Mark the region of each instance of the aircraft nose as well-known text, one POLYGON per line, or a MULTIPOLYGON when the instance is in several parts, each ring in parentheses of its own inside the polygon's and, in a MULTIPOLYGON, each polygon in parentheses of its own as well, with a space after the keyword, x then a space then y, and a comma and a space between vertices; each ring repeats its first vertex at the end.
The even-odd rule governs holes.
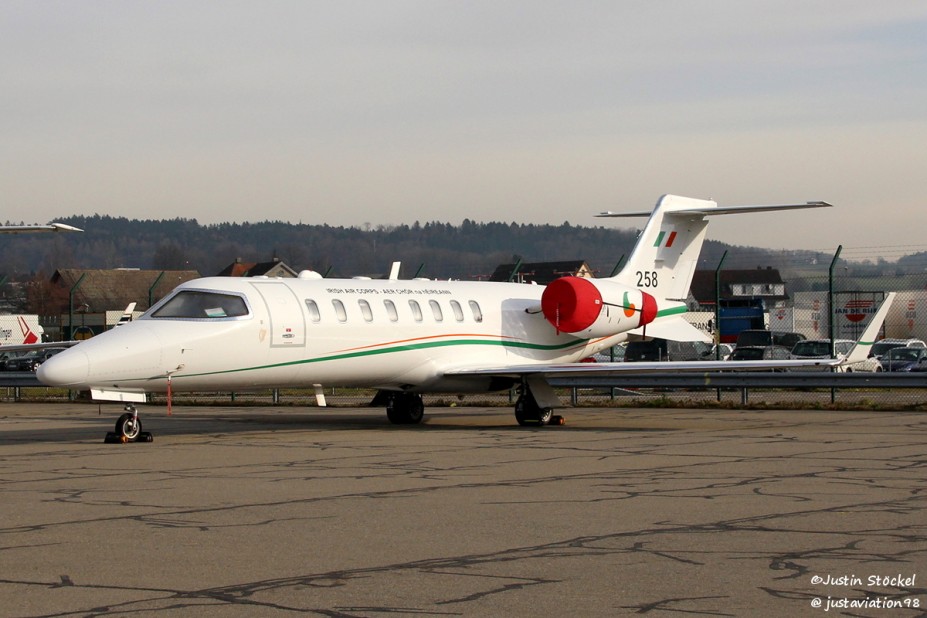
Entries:
POLYGON ((48 359, 39 366, 36 373, 38 380, 49 386, 66 386, 84 384, 89 376, 89 360, 85 352, 78 346, 60 353, 48 359))

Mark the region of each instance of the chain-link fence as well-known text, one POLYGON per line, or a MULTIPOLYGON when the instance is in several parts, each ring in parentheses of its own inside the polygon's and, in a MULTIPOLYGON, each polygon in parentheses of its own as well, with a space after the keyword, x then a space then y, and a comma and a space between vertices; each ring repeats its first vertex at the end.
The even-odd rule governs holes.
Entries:
MULTIPOLYGON (((764 329, 779 335, 769 339, 774 343, 788 341, 789 353, 806 356, 810 350, 825 350, 830 357, 844 356, 859 339, 891 291, 895 296, 870 355, 866 360, 841 367, 841 371, 873 372, 892 371, 922 373, 927 383, 927 253, 906 254, 905 248, 886 250, 865 247, 845 250, 839 246, 831 255, 809 252, 789 252, 766 259, 774 264, 751 264, 749 254, 730 257, 726 251, 712 264, 703 263, 693 282, 688 319, 720 341, 736 347, 738 339, 745 340, 743 331, 764 329), (795 348, 795 339, 803 339, 807 342, 795 348)), ((927 398, 917 389, 895 389, 872 391, 855 389, 841 392, 832 400, 863 405, 869 402, 882 407, 918 405, 927 398)), ((767 401, 793 400, 797 402, 817 401, 818 394, 794 390, 788 393, 777 392, 766 395, 767 401)))

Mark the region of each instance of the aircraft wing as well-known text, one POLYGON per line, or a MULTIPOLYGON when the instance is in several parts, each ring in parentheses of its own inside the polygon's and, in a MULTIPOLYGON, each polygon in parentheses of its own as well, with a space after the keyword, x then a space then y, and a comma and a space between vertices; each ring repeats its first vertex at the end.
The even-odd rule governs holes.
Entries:
POLYGON ((806 359, 802 360, 735 361, 689 361, 582 363, 516 365, 499 367, 450 369, 443 373, 447 376, 485 376, 517 378, 527 376, 536 376, 548 378, 614 375, 620 374, 673 372, 746 371, 768 371, 778 369, 805 369, 811 367, 832 367, 844 362, 840 359, 806 359))
POLYGON ((6 225, 0 226, 0 233, 14 233, 55 232, 82 232, 83 230, 79 228, 65 224, 55 222, 45 225, 6 225))

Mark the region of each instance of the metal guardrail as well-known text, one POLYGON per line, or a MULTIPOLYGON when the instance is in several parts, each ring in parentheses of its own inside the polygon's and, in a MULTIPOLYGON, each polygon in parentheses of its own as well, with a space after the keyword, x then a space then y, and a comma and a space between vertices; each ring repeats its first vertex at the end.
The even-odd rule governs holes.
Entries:
POLYGON ((839 373, 826 371, 796 372, 757 372, 709 372, 663 373, 605 376, 597 378, 559 378, 550 380, 552 386, 572 389, 572 404, 578 404, 578 389, 601 388, 625 390, 630 389, 652 389, 698 391, 717 390, 719 402, 723 390, 740 391, 741 405, 748 406, 751 389, 767 392, 797 390, 808 391, 825 389, 830 391, 830 402, 835 404, 838 391, 865 390, 927 389, 927 373, 909 373, 863 372, 839 373))
POLYGON ((37 378, 34 372, 0 372, 0 387, 42 387, 44 386, 37 378))
POLYGON ((808 372, 712 372, 658 373, 593 377, 559 378, 549 380, 552 386, 561 387, 593 388, 597 387, 634 388, 678 388, 682 389, 699 388, 770 388, 779 389, 802 388, 862 388, 883 389, 906 388, 927 388, 927 373, 902 373, 872 372, 836 373, 824 371, 808 372))
MULTIPOLYGON (((800 372, 733 372, 693 372, 622 374, 603 376, 587 376, 571 378, 553 378, 548 381, 554 387, 572 389, 572 400, 575 405, 578 400, 578 391, 582 389, 610 389, 625 390, 628 394, 639 389, 658 389, 662 391, 678 391, 732 390, 741 392, 741 401, 745 406, 748 402, 750 390, 765 391, 811 390, 830 389, 832 403, 838 390, 860 389, 889 391, 899 389, 927 389, 927 373, 867 373, 863 372, 847 373, 836 373, 824 371, 800 372)), ((0 387, 15 389, 14 399, 20 400, 20 388, 47 388, 37 380, 34 373, 26 372, 0 373, 0 387)), ((280 402, 280 391, 275 389, 271 391, 270 403, 280 402)), ((225 394, 234 402, 237 394, 245 394, 251 390, 225 394)), ((259 389, 265 392, 269 389, 259 389)))

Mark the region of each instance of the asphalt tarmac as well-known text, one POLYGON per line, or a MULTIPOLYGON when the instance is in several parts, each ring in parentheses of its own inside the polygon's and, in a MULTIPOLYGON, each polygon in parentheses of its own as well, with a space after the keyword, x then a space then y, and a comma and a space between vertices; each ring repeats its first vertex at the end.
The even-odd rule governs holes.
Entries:
POLYGON ((103 440, 121 410, 114 404, 0 404, 0 616, 530 616, 835 616, 927 616, 927 413, 568 408, 564 427, 520 428, 507 408, 431 409, 422 427, 389 426, 382 411, 367 409, 176 407, 170 417, 161 406, 141 411, 153 443, 105 444, 103 440))

